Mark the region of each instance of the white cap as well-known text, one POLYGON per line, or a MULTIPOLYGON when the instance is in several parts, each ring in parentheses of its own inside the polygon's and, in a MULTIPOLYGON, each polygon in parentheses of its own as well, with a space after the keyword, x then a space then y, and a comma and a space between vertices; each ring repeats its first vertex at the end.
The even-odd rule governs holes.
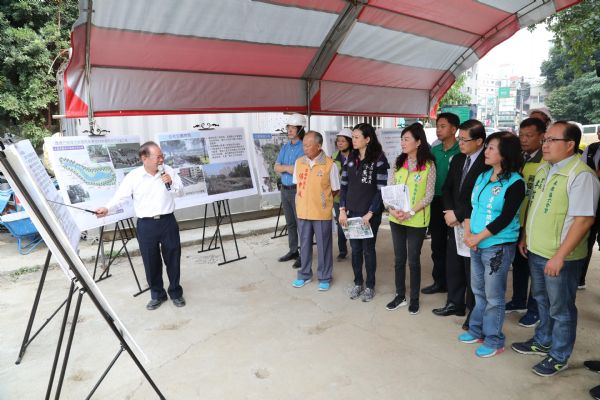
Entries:
POLYGON ((530 109, 528 113, 528 115, 530 118, 532 114, 536 112, 541 113, 547 116, 550 120, 551 121, 553 121, 552 115, 547 107, 540 107, 538 108, 530 109))
POLYGON ((286 121, 286 125, 306 127, 306 117, 303 115, 296 113, 289 115, 286 121))
POLYGON ((338 136, 342 136, 347 137, 351 139, 352 139, 352 130, 348 128, 343 128, 340 132, 336 134, 336 138, 338 136))

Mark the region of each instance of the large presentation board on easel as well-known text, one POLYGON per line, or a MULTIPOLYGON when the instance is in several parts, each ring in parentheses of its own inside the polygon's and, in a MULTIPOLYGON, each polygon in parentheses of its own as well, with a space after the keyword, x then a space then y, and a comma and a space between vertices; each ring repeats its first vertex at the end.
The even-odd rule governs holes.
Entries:
POLYGON ((252 148, 257 170, 259 191, 261 195, 268 194, 280 192, 277 185, 280 175, 275 172, 274 167, 282 146, 289 140, 286 133, 255 133, 251 135, 252 143, 252 148))
POLYGON ((29 141, 22 141, 7 147, 3 152, 5 159, 0 165, 0 169, 15 192, 54 257, 69 280, 77 279, 76 285, 85 289, 101 312, 106 314, 119 331, 131 349, 144 360, 149 360, 110 305, 97 285, 89 274, 82 261, 77 254, 76 247, 80 233, 73 217, 63 206, 54 203, 50 204, 47 200, 57 201, 62 200, 51 180, 29 141), (8 163, 10 170, 3 163, 8 163))
MULTIPOLYGON (((113 195, 126 174, 133 169, 141 165, 138 153, 140 145, 140 139, 136 136, 115 136, 95 137, 76 136, 72 137, 45 138, 45 142, 51 164, 56 176, 62 197, 61 202, 79 207, 93 210, 106 204, 113 195)), ((76 216, 75 220, 80 230, 86 230, 117 222, 134 216, 131 204, 126 204, 123 208, 102 219, 97 219, 94 214, 81 212, 73 208, 68 209, 72 215, 76 216)))
POLYGON ((253 195, 257 193, 254 176, 254 171, 249 156, 243 129, 239 128, 223 128, 211 130, 173 132, 159 134, 156 141, 160 146, 165 157, 165 163, 175 169, 184 184, 184 196, 176 199, 176 208, 178 209, 201 205, 216 201, 243 197, 253 195))

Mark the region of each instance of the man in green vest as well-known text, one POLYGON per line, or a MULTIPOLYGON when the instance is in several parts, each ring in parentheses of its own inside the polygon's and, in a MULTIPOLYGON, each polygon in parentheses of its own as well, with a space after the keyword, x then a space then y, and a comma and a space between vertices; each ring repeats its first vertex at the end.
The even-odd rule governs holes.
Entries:
MULTIPOLYGON (((524 163, 522 174, 526 184, 526 195, 520 209, 520 215, 521 237, 525 227, 525 217, 533 187, 536 172, 542 162, 541 140, 543 139, 546 128, 546 124, 541 120, 537 118, 527 118, 521 122, 519 132, 519 137, 523 153, 524 163)), ((528 289, 530 274, 528 260, 517 251, 513 263, 512 279, 513 287, 513 293, 511 301, 506 303, 506 313, 515 312, 527 312, 524 316, 519 319, 519 325, 526 327, 534 327, 539 319, 538 315, 537 304, 528 289)))
POLYGON ((525 233, 519 241, 519 250, 523 256, 528 258, 532 282, 532 293, 537 302, 540 321, 535 331, 534 337, 525 342, 515 343, 511 346, 517 353, 544 355, 544 359, 533 367, 533 372, 541 376, 552 376, 565 369, 574 346, 577 325, 576 290, 587 251, 587 237, 594 222, 600 191, 600 184, 594 172, 580 158, 577 153, 582 133, 577 125, 564 121, 557 121, 546 131, 542 148, 544 162, 537 170, 533 186, 533 191, 527 213, 525 233))

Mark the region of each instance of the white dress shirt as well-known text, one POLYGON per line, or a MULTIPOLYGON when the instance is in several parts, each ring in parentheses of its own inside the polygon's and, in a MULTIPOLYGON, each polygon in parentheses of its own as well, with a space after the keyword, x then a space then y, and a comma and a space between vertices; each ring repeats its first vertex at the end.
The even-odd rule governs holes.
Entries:
POLYGON ((154 176, 150 174, 141 166, 133 170, 126 175, 116 192, 106 206, 110 213, 111 213, 122 207, 129 200, 133 198, 133 205, 136 217, 140 218, 151 217, 172 213, 175 209, 175 197, 179 197, 183 195, 183 185, 181 180, 177 173, 168 165, 164 165, 165 173, 171 177, 172 181, 170 191, 166 189, 165 184, 161 178, 161 174, 157 172, 154 176))

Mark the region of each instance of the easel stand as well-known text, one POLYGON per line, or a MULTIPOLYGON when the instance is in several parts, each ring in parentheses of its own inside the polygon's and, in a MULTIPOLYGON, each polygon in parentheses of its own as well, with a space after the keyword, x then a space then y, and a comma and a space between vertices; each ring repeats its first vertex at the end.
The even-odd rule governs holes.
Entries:
POLYGON ((224 262, 218 263, 218 265, 222 265, 244 259, 246 259, 246 256, 240 256, 239 249, 232 219, 228 200, 219 200, 212 203, 212 207, 216 225, 214 234, 211 236, 210 241, 205 248, 206 232, 206 227, 208 204, 205 204, 201 249, 197 253, 201 253, 221 248, 224 262), (223 245, 220 228, 225 218, 229 218, 229 222, 232 231, 237 257, 229 260, 227 259, 223 245), (217 245, 217 238, 219 243, 217 245))
POLYGON ((47 325, 68 301, 68 298, 63 301, 59 306, 46 320, 32 336, 31 332, 37 311, 43 288, 51 257, 51 252, 48 251, 44 266, 41 275, 33 305, 30 314, 27 326, 19 353, 15 364, 19 365, 29 345, 47 325))
POLYGON ((113 263, 124 251, 126 255, 138 289, 137 293, 133 294, 134 298, 149 290, 150 288, 142 289, 131 259, 131 257, 126 246, 129 241, 137 237, 137 233, 132 218, 128 218, 117 222, 112 236, 109 255, 107 261, 104 252, 104 226, 100 227, 99 240, 94 268, 93 277, 97 283, 112 276, 110 273, 110 268, 113 263), (97 279, 96 277, 98 265, 100 259, 102 259, 103 270, 97 279), (115 244, 118 240, 122 243, 118 251, 114 253, 115 244))
MULTIPOLYGON (((90 292, 88 284, 73 261, 72 257, 57 236, 32 196, 3 152, 0 152, 0 159, 5 175, 10 178, 11 185, 15 191, 19 193, 21 200, 30 206, 28 211, 39 223, 39 227, 44 232, 46 244, 57 252, 64 261, 74 277, 71 282, 68 296, 65 303, 65 310, 61 327, 50 378, 45 398, 49 400, 51 395, 63 340, 73 296, 77 286, 78 294, 75 310, 64 355, 54 398, 59 399, 63 384, 78 316, 83 295, 86 293, 119 342, 121 347, 119 351, 87 397, 91 397, 110 369, 122 351, 126 351, 160 399, 166 399, 138 359, 109 313, 105 311, 104 306, 94 293, 90 292)), ((48 253, 44 269, 30 318, 19 358, 19 363, 27 346, 31 341, 29 335, 41 293, 51 255, 48 253)), ((39 329, 34 336, 38 335, 39 329)))
POLYGON ((279 226, 280 218, 283 210, 282 209, 282 203, 280 203, 277 219, 275 228, 274 233, 271 239, 273 239, 285 236, 288 234, 287 229, 287 224, 283 225, 280 229, 279 226))

